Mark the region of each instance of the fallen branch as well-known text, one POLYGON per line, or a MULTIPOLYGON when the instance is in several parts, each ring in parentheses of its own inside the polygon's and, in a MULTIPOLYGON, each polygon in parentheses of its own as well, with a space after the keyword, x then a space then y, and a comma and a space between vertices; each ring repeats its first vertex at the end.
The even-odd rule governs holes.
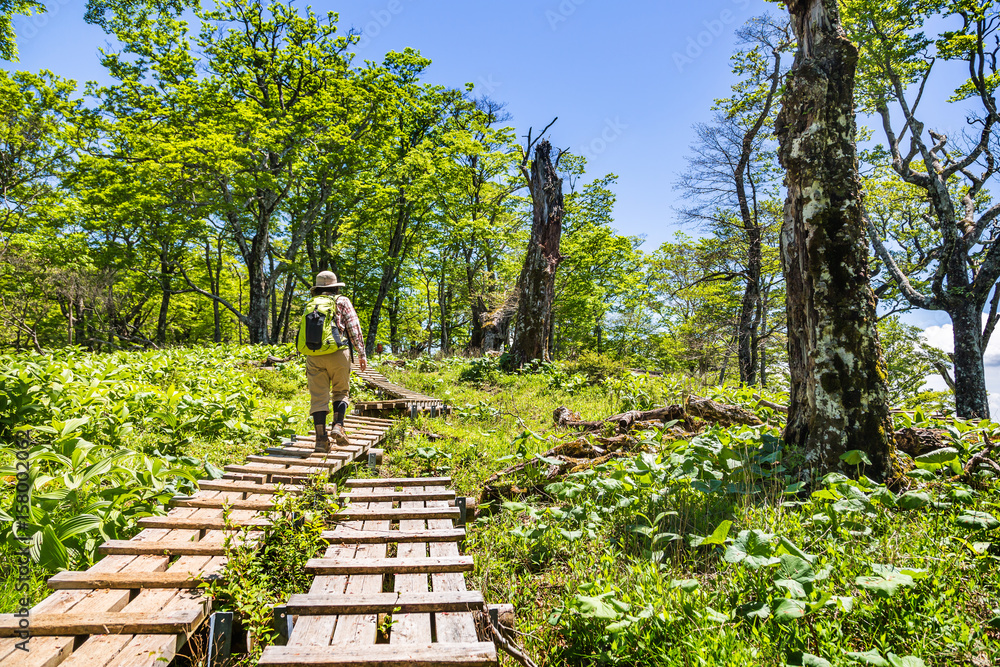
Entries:
POLYGON ((985 446, 971 458, 964 467, 963 471, 965 477, 971 477, 977 468, 982 467, 990 468, 1000 475, 1000 465, 988 456, 997 448, 997 443, 993 442, 984 431, 983 436, 985 446))
POLYGON ((577 415, 564 406, 556 409, 553 415, 556 425, 593 430, 601 429, 605 424, 615 424, 620 432, 625 433, 637 423, 649 421, 657 421, 664 423, 671 421, 681 422, 685 430, 692 433, 698 430, 693 418, 725 426, 740 424, 757 426, 765 423, 752 412, 738 406, 720 403, 706 398, 691 395, 683 405, 672 405, 645 411, 633 410, 596 421, 583 421, 571 418, 577 415))

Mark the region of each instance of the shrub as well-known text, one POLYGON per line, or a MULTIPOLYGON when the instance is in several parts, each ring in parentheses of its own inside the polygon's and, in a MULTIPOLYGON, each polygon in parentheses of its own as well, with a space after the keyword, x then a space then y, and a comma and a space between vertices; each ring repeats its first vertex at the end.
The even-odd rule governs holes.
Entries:
POLYGON ((568 363, 566 369, 568 375, 580 374, 586 376, 592 384, 600 383, 609 378, 619 377, 627 374, 628 370, 622 362, 605 355, 600 355, 591 351, 587 351, 574 361, 568 363))

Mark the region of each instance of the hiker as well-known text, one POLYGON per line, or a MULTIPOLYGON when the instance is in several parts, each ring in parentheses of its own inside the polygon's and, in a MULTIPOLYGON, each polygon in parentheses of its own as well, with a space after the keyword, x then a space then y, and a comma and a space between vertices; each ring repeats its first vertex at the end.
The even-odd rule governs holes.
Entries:
POLYGON ((306 369, 311 401, 310 411, 315 425, 315 452, 327 454, 330 450, 330 437, 340 446, 346 446, 350 444, 344 432, 344 421, 348 405, 351 363, 356 349, 361 371, 368 369, 361 329, 357 314, 349 298, 339 294, 344 285, 332 271, 323 271, 317 275, 316 284, 311 291, 312 297, 306 305, 300 324, 297 340, 297 350, 306 357, 306 369), (331 397, 332 401, 333 422, 328 436, 326 426, 327 416, 331 410, 331 397))

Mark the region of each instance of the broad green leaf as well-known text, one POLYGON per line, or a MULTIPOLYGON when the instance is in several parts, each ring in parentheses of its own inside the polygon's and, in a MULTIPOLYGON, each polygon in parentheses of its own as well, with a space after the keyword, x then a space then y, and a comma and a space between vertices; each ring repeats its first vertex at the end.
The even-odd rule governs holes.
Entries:
POLYGON ((913 578, 900 572, 895 572, 882 575, 870 576, 861 576, 856 578, 856 584, 882 598, 891 598, 897 591, 900 586, 907 587, 911 587, 915 585, 913 578))
POLYGON ((101 518, 91 514, 81 514, 70 518, 60 523, 56 532, 60 540, 65 540, 75 535, 98 529, 102 524, 101 518))
POLYGON ((790 653, 787 659, 787 664, 793 667, 832 667, 831 663, 824 658, 807 653, 801 652, 790 653))
POLYGON ((873 649, 865 652, 848 652, 847 656, 861 663, 875 666, 876 667, 889 667, 890 663, 875 650, 873 649))
POLYGON ((848 465, 855 466, 862 464, 871 465, 871 461, 867 455, 863 450, 850 450, 841 455, 838 457, 848 465))
POLYGON ((754 619, 765 620, 771 616, 771 610, 767 603, 763 601, 756 601, 758 602, 747 603, 739 606, 736 610, 737 615, 753 620, 754 619))
POLYGON ((75 418, 67 420, 61 429, 60 436, 64 438, 77 430, 89 421, 89 417, 82 417, 80 418, 75 418))
POLYGON ((680 580, 672 579, 669 584, 669 588, 678 588, 685 592, 693 592, 700 587, 700 582, 696 579, 686 579, 680 580))
POLYGON ((792 579, 777 579, 774 581, 774 585, 787 591, 795 598, 806 598, 808 594, 803 584, 792 579))
POLYGON ((930 464, 945 464, 959 457, 959 453, 957 449, 950 447, 945 447, 913 458, 915 463, 930 464))
POLYGON ((915 656, 905 656, 901 657, 891 652, 887 654, 888 662, 891 667, 926 667, 923 660, 915 656))
POLYGON ((794 620, 803 617, 806 613, 805 602, 795 599, 783 598, 774 609, 774 619, 779 622, 785 622, 794 620))
POLYGON ((780 562, 778 558, 773 556, 773 543, 774 535, 755 529, 740 531, 734 542, 726 550, 724 557, 725 561, 733 564, 745 561, 745 564, 753 569, 757 569, 780 562))
POLYGON ((69 555, 67 550, 56 534, 51 525, 46 525, 41 532, 41 538, 38 543, 37 556, 39 564, 50 570, 58 571, 67 569, 69 565, 69 555))
POLYGON ((903 494, 897 500, 898 507, 908 510, 913 510, 921 508, 928 504, 931 498, 929 494, 925 492, 917 492, 911 491, 903 494))
POLYGON ((991 513, 970 510, 966 510, 955 519, 957 524, 971 530, 991 530, 1000 526, 1000 522, 991 513))
POLYGON ((908 471, 904 474, 908 477, 925 481, 934 481, 938 476, 930 470, 919 468, 908 471))
POLYGON ((721 545, 725 545, 729 531, 732 525, 732 521, 724 520, 717 526, 711 535, 701 539, 697 545, 692 542, 692 546, 721 545))

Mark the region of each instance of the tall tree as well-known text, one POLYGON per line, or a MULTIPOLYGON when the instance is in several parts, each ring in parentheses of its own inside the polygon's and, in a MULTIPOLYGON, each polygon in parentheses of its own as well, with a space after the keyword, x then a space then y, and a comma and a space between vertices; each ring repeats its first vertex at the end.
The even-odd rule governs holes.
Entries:
POLYGON ((732 237, 730 227, 739 232, 736 239, 744 254, 740 276, 744 286, 737 326, 737 357, 741 383, 760 384, 758 372, 762 344, 761 319, 763 244, 765 222, 761 203, 764 197, 776 195, 772 125, 779 100, 783 68, 783 54, 793 43, 788 22, 766 15, 752 19, 736 33, 741 44, 748 47, 733 55, 733 73, 741 77, 731 97, 715 101, 716 122, 695 125, 698 140, 689 159, 689 168, 678 184, 685 196, 699 201, 702 206, 685 211, 686 217, 732 237))
POLYGON ((988 319, 984 326, 982 313, 1000 277, 1000 203, 990 204, 987 194, 1000 166, 997 162, 998 114, 996 99, 999 18, 993 0, 966 0, 923 2, 907 0, 885 3, 866 0, 845 1, 845 20, 850 36, 861 48, 860 100, 865 110, 878 115, 885 143, 875 155, 879 162, 890 165, 897 178, 908 186, 920 211, 920 219, 886 218, 882 209, 867 225, 876 252, 900 294, 911 307, 946 312, 953 322, 956 410, 962 418, 990 416, 983 361, 985 341, 997 323, 1000 291, 995 291, 988 319), (954 87, 949 102, 970 101, 975 105, 967 120, 968 134, 948 137, 943 131, 932 129, 920 101, 933 94, 935 84, 927 85, 933 70, 956 71, 934 65, 939 61, 960 63, 969 76, 954 87), (960 28, 942 32, 935 41, 921 30, 944 17, 958 19, 960 28))
POLYGON ((540 141, 535 149, 534 158, 528 168, 527 160, 532 144, 530 133, 521 165, 529 186, 532 203, 532 230, 518 284, 518 305, 513 344, 510 351, 512 364, 519 368, 529 361, 549 358, 549 345, 556 273, 561 260, 560 247, 564 210, 562 178, 556 170, 558 158, 553 163, 551 144, 546 140, 540 141))
POLYGON ((849 450, 865 451, 872 464, 867 471, 882 479, 895 473, 894 450, 885 377, 886 369, 876 329, 875 299, 870 286, 855 142, 856 129, 853 94, 858 49, 844 36, 836 0, 792 0, 787 3, 798 44, 798 48, 776 123, 780 160, 786 171, 787 198, 781 239, 783 264, 787 287, 789 361, 791 377, 790 404, 784 439, 805 453, 804 475, 811 477, 833 470, 852 471, 840 457, 849 450))

